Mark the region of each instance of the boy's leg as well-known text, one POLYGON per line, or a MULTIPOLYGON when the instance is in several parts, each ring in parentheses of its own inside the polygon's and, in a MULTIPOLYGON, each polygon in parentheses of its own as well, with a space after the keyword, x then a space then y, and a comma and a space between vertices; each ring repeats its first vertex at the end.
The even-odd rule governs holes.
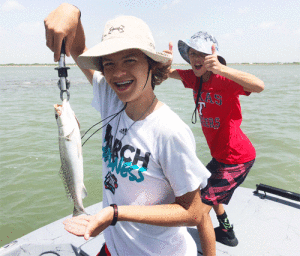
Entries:
POLYGON ((220 224, 220 226, 222 229, 227 230, 231 228, 232 227, 230 223, 224 208, 222 203, 218 205, 214 205, 213 207, 215 212, 217 216, 217 218, 220 224))
POLYGON ((216 211, 217 216, 220 226, 215 229, 216 241, 231 246, 236 246, 238 242, 233 231, 233 228, 230 224, 226 213, 224 209, 223 204, 228 204, 231 198, 234 191, 245 179, 250 170, 253 165, 255 160, 250 161, 244 164, 235 164, 229 165, 219 162, 213 159, 206 167, 212 174, 208 181, 208 185, 201 191, 201 198, 203 203, 213 206, 215 213, 216 211))
POLYGON ((238 241, 233 230, 233 226, 230 223, 226 213, 222 204, 218 204, 220 205, 215 205, 213 206, 215 213, 216 211, 218 221, 220 226, 214 229, 215 231, 216 241, 229 246, 236 246, 238 243, 238 241))
POLYGON ((223 204, 216 204, 218 205, 213 205, 213 208, 216 214, 220 216, 221 215, 225 212, 225 210, 223 204))

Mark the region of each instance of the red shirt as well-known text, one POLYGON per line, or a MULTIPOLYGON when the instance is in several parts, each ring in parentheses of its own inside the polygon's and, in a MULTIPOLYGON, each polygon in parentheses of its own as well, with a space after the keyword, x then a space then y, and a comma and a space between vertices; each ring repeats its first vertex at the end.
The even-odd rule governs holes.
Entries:
MULTIPOLYGON (((212 74, 208 82, 203 82, 201 93, 199 99, 198 110, 201 122, 203 132, 205 136, 212 155, 217 161, 227 164, 241 164, 255 159, 256 155, 255 149, 249 139, 242 131, 240 127, 242 120, 241 105, 240 107, 239 95, 245 95, 249 96, 251 92, 245 92, 242 86, 226 78, 219 75, 212 74)), ((200 83, 200 78, 195 76, 193 70, 177 70, 185 87, 193 89, 194 100, 196 101, 198 90, 200 83)))

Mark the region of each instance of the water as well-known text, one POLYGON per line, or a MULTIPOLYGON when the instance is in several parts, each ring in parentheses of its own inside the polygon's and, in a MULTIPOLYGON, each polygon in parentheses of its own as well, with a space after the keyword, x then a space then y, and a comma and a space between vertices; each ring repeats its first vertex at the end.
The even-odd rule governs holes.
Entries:
MULTIPOLYGON (((40 227, 72 213, 73 205, 66 197, 62 182, 58 174, 60 167, 60 161, 58 148, 57 127, 54 115, 53 104, 60 103, 59 91, 56 85, 58 78, 54 67, 0 67, 0 191, 0 246, 1 246, 40 227)), ((256 184, 261 183, 300 193, 300 174, 299 170, 300 142, 300 87, 299 82, 300 66, 294 65, 277 65, 273 66, 253 65, 241 65, 233 67, 256 75, 264 81, 266 88, 262 93, 258 94, 253 93, 250 97, 240 96, 243 114, 242 130, 247 134, 257 150, 257 160, 243 186, 254 189, 256 184)), ((170 106, 191 128, 195 136, 197 144, 197 155, 205 165, 210 161, 211 157, 200 127, 199 120, 196 125, 191 125, 191 118, 194 107, 191 90, 183 88, 180 81, 169 79, 155 89, 158 98, 170 106)), ((92 88, 83 75, 77 67, 72 67, 69 71, 69 77, 71 81, 70 97, 70 103, 80 122, 82 132, 86 130, 100 119, 99 114, 90 105, 92 97, 92 88)), ((100 132, 87 142, 83 149, 85 180, 88 196, 84 201, 85 207, 101 201, 102 195, 101 166, 101 137, 100 132)))

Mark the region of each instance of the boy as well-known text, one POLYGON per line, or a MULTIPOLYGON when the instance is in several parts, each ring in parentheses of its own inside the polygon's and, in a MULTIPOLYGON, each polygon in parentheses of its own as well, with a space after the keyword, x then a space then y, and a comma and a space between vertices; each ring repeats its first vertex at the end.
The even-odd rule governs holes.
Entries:
MULTIPOLYGON (((189 40, 183 41, 179 39, 178 48, 180 53, 184 60, 188 62, 192 68, 188 70, 172 69, 169 70, 169 77, 181 80, 184 86, 193 90, 193 94, 196 105, 194 113, 195 123, 197 119, 196 108, 198 110, 202 128, 213 158, 210 163, 206 166, 212 175, 209 179, 207 187, 201 191, 201 198, 203 203, 212 207, 216 213, 220 226, 215 228, 216 240, 228 246, 236 246, 238 241, 222 204, 228 204, 234 191, 245 179, 254 163, 256 155, 255 150, 250 141, 240 128, 242 117, 239 95, 244 95, 248 96, 253 92, 260 93, 264 88, 264 82, 252 75, 226 66, 226 62, 224 58, 218 54, 218 42, 214 37, 206 32, 200 31, 192 36, 189 40)), ((169 49, 166 53, 172 54, 172 44, 170 43, 169 49)))

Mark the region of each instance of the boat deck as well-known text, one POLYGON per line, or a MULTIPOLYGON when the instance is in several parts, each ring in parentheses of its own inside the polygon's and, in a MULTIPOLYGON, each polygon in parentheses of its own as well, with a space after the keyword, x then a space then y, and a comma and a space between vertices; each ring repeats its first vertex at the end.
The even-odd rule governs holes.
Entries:
MULTIPOLYGON (((299 255, 300 247, 300 203, 292 200, 269 194, 265 195, 262 191, 255 196, 253 189, 242 188, 238 188, 235 193, 231 201, 229 206, 225 206, 226 210, 231 222, 233 223, 235 232, 239 242, 238 247, 230 247, 217 243, 217 256, 221 255, 258 256, 271 255, 294 256, 299 255)), ((100 235, 88 241, 70 234, 64 230, 62 221, 70 216, 64 218, 52 223, 26 235, 4 247, 0 248, 0 256, 54 255, 67 256, 71 255, 96 256, 104 242, 104 237, 100 235)), ((203 255, 197 230, 195 227, 187 228, 196 242, 198 247, 198 255, 203 255)), ((93 214, 99 211, 102 207, 102 203, 100 203, 86 208, 88 213, 93 214)), ((212 210, 211 216, 215 228, 219 224, 212 210)))

